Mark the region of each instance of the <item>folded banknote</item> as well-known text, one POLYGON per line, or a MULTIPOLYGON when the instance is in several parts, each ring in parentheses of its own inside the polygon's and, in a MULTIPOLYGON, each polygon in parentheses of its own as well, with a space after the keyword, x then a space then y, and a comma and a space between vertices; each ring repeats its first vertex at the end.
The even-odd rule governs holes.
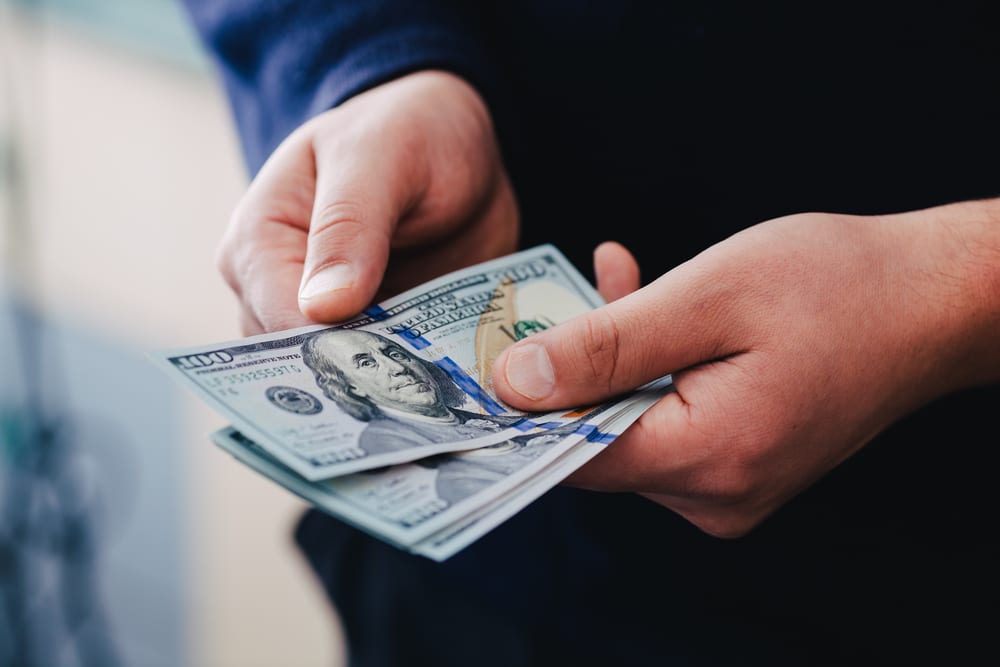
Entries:
POLYGON ((246 464, 324 510, 398 546, 434 558, 447 557, 544 492, 599 452, 672 386, 668 376, 605 404, 547 413, 525 413, 499 401, 489 380, 493 363, 505 346, 604 304, 599 294, 553 245, 543 245, 442 276, 370 308, 353 319, 331 325, 317 325, 217 343, 150 353, 152 360, 230 421, 230 426, 212 435, 214 441, 246 464))
POLYGON ((673 389, 669 377, 656 381, 614 404, 600 406, 552 430, 542 428, 492 445, 471 450, 441 454, 406 463, 314 482, 306 480, 230 426, 212 433, 213 440, 237 459, 323 511, 400 548, 440 561, 453 555, 525 507, 600 452, 662 396, 673 389))

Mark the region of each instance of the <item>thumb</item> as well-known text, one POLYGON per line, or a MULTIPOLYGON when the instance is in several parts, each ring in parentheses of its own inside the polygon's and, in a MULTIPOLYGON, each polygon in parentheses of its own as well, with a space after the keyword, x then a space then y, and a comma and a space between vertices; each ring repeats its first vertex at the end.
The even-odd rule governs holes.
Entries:
POLYGON ((505 349, 497 358, 492 375, 494 388, 499 398, 517 408, 530 411, 551 410, 593 404, 632 390, 645 383, 701 362, 727 356, 733 343, 725 322, 724 301, 709 273, 682 265, 647 286, 604 306, 538 333, 505 349))
POLYGON ((354 146, 355 150, 345 150, 342 144, 335 147, 320 139, 313 141, 316 169, 315 196, 310 223, 298 300, 301 311, 312 320, 322 322, 339 321, 356 315, 372 302, 381 283, 388 263, 391 240, 399 219, 416 196, 417 188, 406 176, 407 171, 400 161, 384 153, 381 146, 354 146))

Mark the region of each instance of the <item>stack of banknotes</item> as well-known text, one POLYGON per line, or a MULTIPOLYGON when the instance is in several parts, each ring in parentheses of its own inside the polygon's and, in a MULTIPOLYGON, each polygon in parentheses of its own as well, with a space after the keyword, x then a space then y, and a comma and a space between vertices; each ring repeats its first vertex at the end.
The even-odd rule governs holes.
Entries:
POLYGON ((163 370, 194 391, 232 424, 212 434, 212 441, 240 461, 324 511, 402 549, 442 562, 505 521, 604 449, 673 386, 668 375, 608 403, 542 414, 517 411, 496 398, 490 379, 492 363, 507 345, 602 305, 600 295, 553 245, 543 245, 445 275, 383 302, 351 320, 332 325, 319 325, 195 347, 159 351, 149 355, 163 370))

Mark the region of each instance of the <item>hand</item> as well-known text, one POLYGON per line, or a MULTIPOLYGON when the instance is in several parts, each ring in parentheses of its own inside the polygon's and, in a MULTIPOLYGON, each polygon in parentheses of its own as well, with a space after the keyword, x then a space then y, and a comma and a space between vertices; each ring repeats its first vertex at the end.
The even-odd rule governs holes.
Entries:
POLYGON ((808 213, 776 219, 737 233, 639 290, 636 261, 620 246, 605 243, 594 256, 598 287, 610 304, 507 348, 494 365, 493 382, 499 398, 520 409, 538 411, 596 403, 672 372, 676 387, 601 454, 566 480, 568 484, 598 490, 639 492, 682 515, 707 533, 719 536, 741 536, 807 486, 861 448, 891 422, 942 393, 997 376, 998 282, 997 226, 981 216, 962 229, 946 221, 956 213, 933 210, 876 218, 808 213), (993 244, 970 243, 967 227, 993 239, 993 244), (972 359, 991 370, 970 373, 972 359))
POLYGON ((282 143, 263 166, 235 210, 216 256, 219 269, 242 303, 242 328, 246 335, 350 318, 371 304, 451 270, 513 252, 518 241, 518 214, 515 198, 499 154, 489 113, 479 95, 463 80, 445 72, 427 71, 406 76, 369 90, 305 123, 282 143))

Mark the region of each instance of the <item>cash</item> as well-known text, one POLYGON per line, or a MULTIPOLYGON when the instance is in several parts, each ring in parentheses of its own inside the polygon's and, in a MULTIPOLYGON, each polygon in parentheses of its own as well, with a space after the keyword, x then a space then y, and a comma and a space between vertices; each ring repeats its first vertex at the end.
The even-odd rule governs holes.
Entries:
POLYGON ((442 562, 525 507, 597 454, 673 387, 666 377, 635 393, 630 399, 601 414, 595 412, 552 431, 542 430, 478 449, 443 454, 416 461, 317 482, 305 480, 231 426, 213 433, 213 440, 231 455, 320 509, 398 547, 442 562))
POLYGON ((543 245, 440 277, 371 308, 354 319, 334 325, 319 325, 208 345, 155 352, 150 358, 229 420, 231 425, 212 434, 212 441, 239 460, 324 511, 401 548, 442 561, 515 514, 598 453, 672 387, 669 375, 607 404, 547 413, 524 413, 498 400, 489 379, 493 361, 508 344, 600 306, 603 299, 553 245, 543 245))

